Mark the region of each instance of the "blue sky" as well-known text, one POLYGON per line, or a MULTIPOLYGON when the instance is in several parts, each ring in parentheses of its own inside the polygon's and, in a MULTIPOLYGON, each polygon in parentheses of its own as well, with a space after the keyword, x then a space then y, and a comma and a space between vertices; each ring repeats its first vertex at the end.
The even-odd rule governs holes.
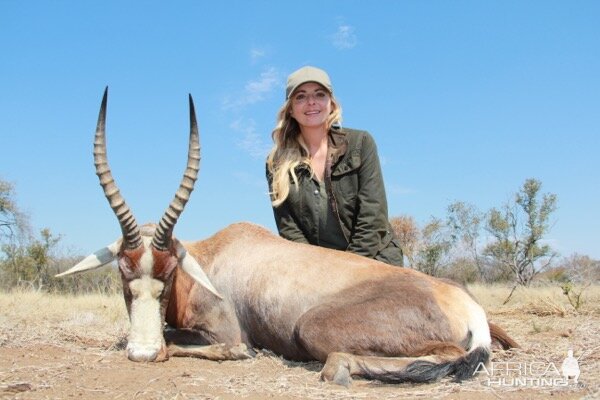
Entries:
POLYGON ((102 92, 109 85, 107 132, 109 162, 119 187, 140 223, 159 219, 178 187, 185 164, 188 131, 187 93, 194 95, 201 134, 202 164, 197 187, 175 230, 181 239, 201 239, 235 221, 251 221, 275 230, 264 174, 264 162, 276 113, 283 101, 285 80, 290 72, 308 63, 328 70, 337 96, 343 106, 345 126, 371 131, 379 147, 391 216, 410 215, 423 225, 431 216, 444 217, 449 204, 460 199, 485 210, 508 201, 528 177, 543 181, 543 190, 559 196, 548 241, 565 257, 575 252, 600 258, 600 160, 600 1, 302 1, 139 2, 95 1, 5 1, 0 2, 0 177, 15 184, 19 203, 37 229, 46 227, 63 236, 63 245, 76 254, 88 253, 114 240, 121 232, 97 182, 92 161, 92 139, 102 92))

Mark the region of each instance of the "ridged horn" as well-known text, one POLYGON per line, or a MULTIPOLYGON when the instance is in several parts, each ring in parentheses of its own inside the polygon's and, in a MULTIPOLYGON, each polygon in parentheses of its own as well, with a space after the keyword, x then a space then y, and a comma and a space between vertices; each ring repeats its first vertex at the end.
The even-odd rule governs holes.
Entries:
POLYGON ((171 242, 172 232, 174 227, 186 204, 189 199, 198 175, 200 160, 200 149, 199 136, 194 105, 191 93, 189 96, 190 120, 190 130, 187 165, 182 180, 173 200, 171 202, 160 221, 155 231, 152 242, 152 246, 160 251, 167 251, 171 242))
POLYGON ((94 161, 96 172, 107 199, 120 224, 122 232, 125 248, 132 249, 138 248, 142 244, 142 240, 139 228, 135 219, 130 209, 121 195, 119 190, 112 176, 111 172, 107 159, 105 131, 108 87, 106 87, 102 101, 96 129, 94 145, 94 161))

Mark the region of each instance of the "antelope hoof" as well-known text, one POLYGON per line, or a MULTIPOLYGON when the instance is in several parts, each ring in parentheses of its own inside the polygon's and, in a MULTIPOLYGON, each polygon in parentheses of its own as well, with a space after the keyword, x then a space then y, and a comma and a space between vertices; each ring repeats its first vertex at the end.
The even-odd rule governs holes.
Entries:
POLYGON ((349 370, 345 367, 340 366, 336 372, 333 378, 332 382, 338 385, 344 386, 344 387, 348 388, 351 386, 352 380, 349 370))
POLYGON ((343 386, 347 388, 351 386, 352 381, 349 362, 342 354, 336 353, 331 353, 328 357, 325 365, 321 373, 321 380, 343 386))
POLYGON ((253 350, 248 348, 245 343, 241 343, 235 346, 234 346, 229 349, 232 359, 236 360, 240 360, 253 358, 256 354, 253 350))

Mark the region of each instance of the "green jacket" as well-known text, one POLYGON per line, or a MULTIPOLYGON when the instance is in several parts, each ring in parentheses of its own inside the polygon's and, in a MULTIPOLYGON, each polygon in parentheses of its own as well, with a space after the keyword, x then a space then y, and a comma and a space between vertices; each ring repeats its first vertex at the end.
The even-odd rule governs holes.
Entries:
MULTIPOLYGON (((386 195, 375 142, 368 132, 343 128, 332 128, 329 135, 329 147, 325 171, 325 185, 333 213, 337 216, 348 246, 345 250, 394 265, 403 266, 402 253, 389 222, 386 195)), ((298 186, 290 179, 291 184, 289 196, 280 206, 273 208, 276 224, 280 235, 288 240, 319 245, 319 210, 314 201, 315 191, 307 166, 299 166, 295 171, 298 177, 298 186)), ((267 178, 271 189, 272 179, 267 168, 267 178)))

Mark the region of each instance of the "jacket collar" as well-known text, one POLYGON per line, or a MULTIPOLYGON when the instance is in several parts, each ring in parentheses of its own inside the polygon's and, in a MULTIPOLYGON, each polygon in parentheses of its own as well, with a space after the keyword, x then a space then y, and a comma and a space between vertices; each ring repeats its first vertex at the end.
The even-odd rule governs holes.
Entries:
POLYGON ((328 160, 331 166, 335 165, 340 158, 346 153, 348 146, 348 141, 346 132, 340 127, 335 126, 330 129, 328 137, 329 142, 328 155, 328 160))
MULTIPOLYGON (((330 129, 328 136, 328 152, 326 164, 326 176, 330 176, 334 165, 340 160, 340 158, 346 154, 348 147, 348 141, 347 134, 340 126, 335 126, 330 129)), ((309 172, 309 168, 306 164, 301 164, 296 167, 297 174, 301 171, 309 172)))

